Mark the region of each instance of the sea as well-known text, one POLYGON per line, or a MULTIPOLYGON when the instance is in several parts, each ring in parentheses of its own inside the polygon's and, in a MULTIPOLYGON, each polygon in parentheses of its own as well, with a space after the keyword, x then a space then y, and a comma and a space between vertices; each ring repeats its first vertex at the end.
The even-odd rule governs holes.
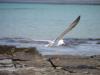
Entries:
POLYGON ((26 3, 0 3, 0 45, 14 45, 17 47, 36 47, 38 51, 44 55, 55 54, 56 54, 83 55, 95 55, 100 54, 100 5, 93 5, 67 4, 44 4, 26 3), (47 45, 49 41, 55 40, 59 35, 61 33, 79 16, 81 16, 80 21, 78 24, 74 29, 64 36, 64 40, 66 44, 63 46, 59 46, 51 48, 49 47, 44 46, 47 45))

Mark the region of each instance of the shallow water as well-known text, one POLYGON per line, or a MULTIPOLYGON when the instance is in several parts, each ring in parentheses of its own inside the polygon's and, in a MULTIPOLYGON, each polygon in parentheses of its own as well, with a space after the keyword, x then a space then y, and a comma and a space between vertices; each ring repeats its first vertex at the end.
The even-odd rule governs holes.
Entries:
POLYGON ((34 40, 22 38, 3 38, 1 39, 0 40, 0 45, 13 45, 17 47, 36 47, 38 51, 44 55, 61 54, 59 55, 63 54, 64 56, 65 54, 70 55, 87 55, 85 56, 92 55, 99 55, 100 53, 100 44, 97 43, 100 43, 100 40, 95 40, 97 39, 92 40, 86 39, 65 39, 64 42, 65 40, 65 45, 63 46, 49 47, 44 46, 47 45, 50 40, 34 40))

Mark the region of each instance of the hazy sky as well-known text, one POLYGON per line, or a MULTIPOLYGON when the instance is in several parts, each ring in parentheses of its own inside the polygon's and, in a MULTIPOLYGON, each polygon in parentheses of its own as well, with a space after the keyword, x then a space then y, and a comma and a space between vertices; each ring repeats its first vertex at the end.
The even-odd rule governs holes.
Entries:
POLYGON ((96 3, 100 4, 100 0, 0 0, 0 2, 45 2, 58 3, 96 3))

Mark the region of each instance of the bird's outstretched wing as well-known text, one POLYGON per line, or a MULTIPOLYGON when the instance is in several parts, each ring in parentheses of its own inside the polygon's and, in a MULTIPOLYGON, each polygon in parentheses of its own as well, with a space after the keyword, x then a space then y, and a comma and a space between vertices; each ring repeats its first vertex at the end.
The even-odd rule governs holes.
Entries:
POLYGON ((59 40, 63 39, 64 35, 68 33, 70 31, 77 25, 80 20, 80 16, 78 16, 69 26, 69 27, 62 32, 54 41, 55 42, 51 45, 52 44, 48 45, 48 46, 52 47, 58 45, 56 44, 60 41, 59 40))

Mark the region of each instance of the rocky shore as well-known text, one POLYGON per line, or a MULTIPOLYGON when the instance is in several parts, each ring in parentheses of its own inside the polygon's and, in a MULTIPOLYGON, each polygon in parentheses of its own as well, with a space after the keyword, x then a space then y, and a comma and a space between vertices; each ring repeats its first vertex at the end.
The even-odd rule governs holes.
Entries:
POLYGON ((14 46, 0 45, 0 75, 100 75, 100 55, 86 56, 77 56, 79 55, 75 56, 74 54, 74 56, 70 55, 46 55, 44 56, 39 53, 35 47, 27 48, 17 48, 14 46))

